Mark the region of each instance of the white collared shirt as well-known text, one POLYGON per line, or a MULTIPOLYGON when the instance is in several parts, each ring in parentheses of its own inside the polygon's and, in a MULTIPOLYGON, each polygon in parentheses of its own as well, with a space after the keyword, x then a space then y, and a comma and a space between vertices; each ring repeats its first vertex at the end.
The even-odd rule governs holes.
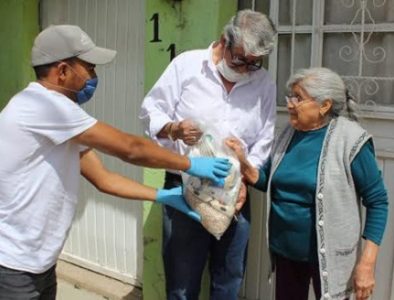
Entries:
POLYGON ((182 154, 188 154, 188 146, 178 140, 174 142, 168 139, 157 138, 157 135, 167 122, 178 122, 186 119, 190 119, 207 126, 213 125, 220 133, 222 137, 234 136, 240 139, 247 147, 248 159, 255 167, 259 167, 267 160, 272 144, 276 113, 276 86, 266 70, 262 69, 251 73, 247 80, 237 83, 228 94, 217 69, 212 60, 212 44, 208 49, 187 51, 177 56, 169 65, 151 90, 144 99, 139 117, 145 122, 147 134, 163 146, 182 154))

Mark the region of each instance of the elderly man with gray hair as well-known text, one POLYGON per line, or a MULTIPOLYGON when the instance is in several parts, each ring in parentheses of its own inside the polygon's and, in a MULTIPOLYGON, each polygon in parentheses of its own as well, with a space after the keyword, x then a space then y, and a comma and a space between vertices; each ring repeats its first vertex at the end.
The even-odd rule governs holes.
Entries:
MULTIPOLYGON (((232 17, 219 40, 211 44, 208 49, 188 51, 177 56, 170 64, 144 100, 139 118, 146 122, 147 134, 160 145, 183 154, 187 154, 190 146, 196 145, 202 134, 202 130, 197 124, 202 123, 209 124, 220 130, 221 136, 236 136, 244 143, 248 160, 253 166, 258 167, 264 164, 269 155, 273 138, 276 106, 276 87, 266 70, 262 69, 263 61, 273 48, 276 31, 273 24, 266 15, 249 10, 242 10, 232 17)), ((234 220, 219 241, 207 232, 200 224, 178 213, 166 205, 163 210, 163 256, 165 272, 167 299, 198 299, 202 274, 207 261, 209 259, 210 283, 210 299, 221 300, 229 300, 236 299, 244 275, 246 251, 249 237, 250 215, 245 186, 242 187, 237 204, 238 221, 234 220)), ((179 173, 168 169, 165 178, 165 188, 174 187, 183 184, 179 173)))

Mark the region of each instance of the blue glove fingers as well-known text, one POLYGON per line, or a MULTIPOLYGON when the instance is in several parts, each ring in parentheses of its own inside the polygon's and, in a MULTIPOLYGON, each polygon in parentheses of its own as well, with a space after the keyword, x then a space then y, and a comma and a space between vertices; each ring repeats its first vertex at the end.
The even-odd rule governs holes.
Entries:
POLYGON ((160 189, 158 190, 156 199, 158 203, 164 204, 172 207, 184 213, 193 219, 199 222, 201 221, 201 219, 200 215, 191 209, 185 201, 185 200, 182 195, 182 187, 178 187, 168 190, 164 189, 160 189))
POLYGON ((201 216, 199 214, 192 210, 190 210, 187 214, 189 217, 198 222, 201 222, 201 216))
POLYGON ((227 176, 229 172, 228 172, 231 166, 227 158, 223 158, 201 157, 190 157, 191 166, 186 172, 191 175, 194 176, 206 178, 212 181, 216 185, 223 186, 223 180, 220 179, 227 176))
POLYGON ((173 206, 171 204, 173 201, 174 203, 174 198, 178 197, 182 197, 182 186, 171 189, 158 189, 156 197, 156 201, 159 203, 169 205, 173 206))
POLYGON ((171 191, 172 191, 174 195, 178 195, 181 196, 183 195, 183 191, 182 186, 177 186, 179 187, 172 188, 171 191))
POLYGON ((211 180, 214 185, 220 187, 224 187, 225 181, 225 179, 223 178, 216 178, 211 180))
POLYGON ((226 171, 218 169, 214 169, 213 172, 213 174, 217 177, 227 177, 229 174, 229 170, 224 170, 226 171))
POLYGON ((232 165, 231 164, 223 165, 216 165, 218 164, 214 165, 214 170, 218 170, 223 171, 229 173, 227 172, 231 169, 232 165))
POLYGON ((181 211, 194 220, 198 222, 202 221, 201 220, 201 216, 196 212, 190 208, 188 204, 187 204, 183 198, 184 197, 180 197, 181 202, 178 206, 178 203, 175 208, 181 211))
POLYGON ((228 159, 226 158, 215 158, 215 168, 218 169, 225 171, 226 171, 230 170, 232 165, 228 159))
POLYGON ((168 191, 171 191, 171 195, 176 196, 181 196, 183 195, 183 191, 182 186, 177 186, 179 187, 172 188, 168 191))

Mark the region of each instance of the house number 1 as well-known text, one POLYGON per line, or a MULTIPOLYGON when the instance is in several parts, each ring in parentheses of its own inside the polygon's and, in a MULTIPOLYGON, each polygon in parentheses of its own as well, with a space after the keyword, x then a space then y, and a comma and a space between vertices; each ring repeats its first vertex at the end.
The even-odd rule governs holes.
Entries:
MULTIPOLYGON (((149 42, 153 43, 162 42, 162 41, 159 37, 159 29, 160 31, 159 24, 159 13, 154 13, 151 18, 150 21, 153 21, 153 39, 149 42)), ((170 56, 170 61, 174 60, 173 59, 176 55, 176 47, 175 43, 171 43, 167 49, 166 51, 169 52, 170 56)))

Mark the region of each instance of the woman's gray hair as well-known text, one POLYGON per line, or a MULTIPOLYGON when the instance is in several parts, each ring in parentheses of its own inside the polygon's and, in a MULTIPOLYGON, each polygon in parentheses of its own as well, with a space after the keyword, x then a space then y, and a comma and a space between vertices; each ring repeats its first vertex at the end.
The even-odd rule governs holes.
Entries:
POLYGON ((224 37, 227 44, 232 46, 237 45, 242 46, 245 52, 245 55, 261 56, 270 54, 274 47, 276 34, 277 32, 273 23, 267 16, 259 12, 248 9, 238 11, 236 15, 232 17, 224 28, 224 37))
POLYGON ((301 69, 296 71, 289 79, 286 85, 289 92, 291 92, 293 85, 297 84, 301 87, 313 98, 320 103, 328 99, 332 100, 332 108, 330 111, 331 117, 345 116, 352 120, 357 121, 358 117, 357 111, 358 109, 357 104, 353 97, 349 93, 342 78, 338 74, 327 68, 310 68, 308 69, 301 69))

